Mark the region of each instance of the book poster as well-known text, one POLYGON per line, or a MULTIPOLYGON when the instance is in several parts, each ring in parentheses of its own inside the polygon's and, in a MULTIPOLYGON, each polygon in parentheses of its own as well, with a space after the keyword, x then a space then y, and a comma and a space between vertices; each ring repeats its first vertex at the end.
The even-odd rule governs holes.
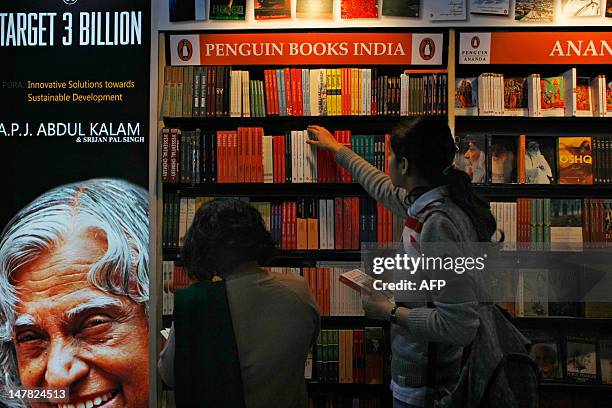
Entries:
POLYGON ((291 0, 255 0, 255 20, 281 19, 286 19, 291 18, 291 0))
POLYGON ((516 164, 517 160, 516 154, 517 140, 515 137, 507 136, 490 136, 490 147, 489 151, 491 178, 491 183, 515 183, 517 180, 517 168, 516 164))
POLYGON ((341 0, 341 18, 344 19, 367 18, 378 18, 378 0, 341 0))
POLYGON ((383 0, 382 11, 382 16, 405 17, 420 17, 420 0, 383 0))
POLYGON ((457 21, 466 20, 466 0, 433 0, 425 3, 427 8, 427 12, 431 21, 457 21))
POLYGON ((333 19, 333 0, 296 0, 296 18, 313 19, 333 19))
POLYGON ((525 182, 528 184, 551 184, 556 183, 556 177, 555 173, 556 167, 556 138, 544 136, 542 137, 526 137, 525 162, 525 182))
POLYGON ((592 163, 592 144, 591 137, 558 137, 559 184, 593 184, 592 163))
POLYGON ((596 378, 597 355, 596 352, 596 342, 593 337, 577 336, 568 336, 566 347, 567 352, 566 361, 566 375, 568 379, 577 382, 586 383, 593 382, 596 378))
POLYGON ((566 16, 575 17, 596 17, 601 15, 601 5, 600 1, 596 0, 561 0, 561 4, 562 14, 566 16))
POLYGON ((476 77, 472 77, 468 78, 457 78, 456 81, 455 109, 457 115, 478 116, 478 102, 477 98, 478 92, 478 82, 476 77))
POLYGON ((458 150, 455 156, 454 163, 455 167, 467 173, 473 183, 486 183, 486 170, 487 165, 486 148, 486 141, 484 135, 466 135, 459 138, 458 150))
POLYGON ((209 18, 212 20, 245 20, 246 14, 246 0, 210 0, 210 5, 209 18))
POLYGON ((190 21, 199 21, 206 20, 206 10, 207 4, 206 0, 169 0, 169 22, 190 21))
POLYGON ((554 0, 516 0, 515 7, 515 20, 517 21, 529 23, 531 22, 536 23, 552 23, 554 19, 554 0))
POLYGON ((148 163, 150 39, 150 2, 144 0, 68 1, 23 0, 1 3, 0 49, 5 60, 0 98, 3 102, 0 123, 0 158, 3 174, 0 213, 0 371, 0 407, 85 406, 149 407, 149 354, 147 306, 149 291, 148 163), (10 389, 56 388, 48 402, 37 403, 27 396, 10 395, 10 389))
POLYGON ((510 5, 510 0, 470 0, 470 13, 475 14, 505 15, 505 16, 509 15, 510 5))
POLYGON ((605 15, 606 17, 611 18, 612 18, 612 0, 607 0, 606 4, 605 15))

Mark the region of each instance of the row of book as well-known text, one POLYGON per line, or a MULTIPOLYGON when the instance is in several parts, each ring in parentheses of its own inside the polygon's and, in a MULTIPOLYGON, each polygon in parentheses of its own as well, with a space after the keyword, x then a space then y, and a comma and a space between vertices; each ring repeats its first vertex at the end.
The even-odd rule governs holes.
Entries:
MULTIPOLYGON (((266 136, 262 127, 240 127, 234 131, 201 132, 198 128, 194 131, 185 131, 175 128, 163 128, 161 134, 161 160, 162 182, 195 184, 208 182, 229 183, 352 183, 352 177, 348 171, 335 163, 333 153, 326 151, 320 151, 305 142, 310 137, 307 130, 292 130, 281 136, 266 136)), ((334 130, 337 141, 354 150, 381 171, 388 171, 388 161, 390 145, 389 135, 354 135, 348 130, 334 130)))
POLYGON ((454 161, 455 167, 466 172, 473 183, 508 184, 514 183, 529 184, 612 184, 612 137, 606 136, 557 137, 551 136, 466 134, 458 137, 458 150, 454 161))
MULTIPOLYGON (((238 129, 213 132, 185 131, 175 128, 163 128, 161 134, 161 160, 162 182, 192 184, 213 182, 226 183, 349 183, 353 181, 350 173, 336 163, 332 152, 320 151, 306 143, 310 134, 305 130, 291 130, 284 135, 266 136, 262 127, 239 127, 238 129)), ((455 167, 466 172, 475 184, 612 184, 612 136, 555 137, 547 136, 484 134, 461 134, 457 139, 458 148, 454 161, 455 167)), ((357 135, 348 130, 335 130, 334 134, 338 141, 354 151, 380 170, 388 173, 388 160, 390 153, 390 134, 357 135)))
POLYGON ((527 77, 506 77, 500 73, 483 73, 476 77, 456 78, 455 113, 459 115, 472 116, 524 116, 537 117, 560 116, 584 116, 607 117, 612 116, 612 80, 607 79, 605 75, 599 75, 592 78, 577 75, 577 68, 572 68, 561 75, 541 78, 540 74, 533 74, 527 77))
POLYGON ((381 408, 383 405, 380 397, 348 394, 337 392, 329 393, 311 392, 309 396, 308 408, 381 408))
POLYGON ((447 115, 447 75, 445 71, 436 70, 421 72, 406 70, 398 76, 378 74, 377 68, 340 68, 318 69, 295 68, 263 69, 263 79, 254 77, 254 72, 243 70, 234 70, 228 66, 165 66, 161 117, 224 117, 309 116, 369 115, 447 115))
POLYGON ((585 332, 569 331, 562 334, 557 330, 531 329, 520 329, 527 338, 531 340, 530 355, 538 365, 544 381, 564 381, 574 383, 612 385, 612 337, 592 332, 585 332))
POLYGON ((172 315, 174 308, 174 291, 189 286, 192 282, 183 266, 173 261, 162 261, 162 315, 172 315))
MULTIPOLYGON (((254 201, 245 196, 238 198, 250 202, 261 214, 265 224, 278 248, 284 250, 359 250, 362 242, 392 242, 401 235, 404 219, 397 216, 372 199, 364 197, 340 197, 315 199, 305 198, 294 200, 264 201, 254 201)), ((165 193, 163 207, 162 246, 169 249, 182 247, 184 236, 192 221, 198 208, 214 197, 181 197, 175 193, 165 193)))
POLYGON ((590 248, 607 245, 612 241, 612 199, 586 198, 580 199, 522 198, 518 198, 512 202, 490 202, 492 212, 497 222, 498 231, 504 233, 504 239, 505 249, 547 250, 556 244, 574 244, 578 246, 583 243, 588 243, 590 248))
POLYGON ((314 379, 320 382, 347 383, 382 384, 384 380, 385 340, 383 327, 366 327, 362 329, 322 329, 319 335, 314 352, 314 379))
POLYGON ((322 266, 320 267, 305 267, 301 268, 291 267, 268 267, 266 269, 274 273, 289 274, 300 276, 304 279, 311 289, 320 311, 321 316, 363 316, 364 312, 362 306, 360 293, 343 284, 341 284, 339 278, 342 273, 355 268, 344 266, 322 266))

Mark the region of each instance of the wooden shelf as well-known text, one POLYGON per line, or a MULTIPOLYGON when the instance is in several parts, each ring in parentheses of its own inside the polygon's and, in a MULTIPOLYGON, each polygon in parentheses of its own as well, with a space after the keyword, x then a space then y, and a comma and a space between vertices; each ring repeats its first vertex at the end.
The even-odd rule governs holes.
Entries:
MULTIPOLYGON (((163 187, 165 192, 176 192, 185 197, 206 196, 242 196, 258 198, 297 198, 349 196, 369 197, 361 185, 354 183, 204 183, 195 185, 166 183, 163 187)), ((474 188, 480 194, 490 199, 501 198, 533 197, 542 198, 557 198, 612 197, 612 184, 573 185, 565 184, 538 185, 534 184, 491 184, 483 185, 475 184, 474 188)))

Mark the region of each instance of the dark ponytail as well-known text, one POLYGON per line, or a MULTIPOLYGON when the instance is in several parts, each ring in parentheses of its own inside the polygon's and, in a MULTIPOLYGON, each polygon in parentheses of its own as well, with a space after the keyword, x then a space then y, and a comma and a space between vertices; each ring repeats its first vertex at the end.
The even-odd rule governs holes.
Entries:
POLYGON ((492 236, 496 229, 496 222, 490 210, 489 203, 474 191, 470 178, 465 172, 455 169, 452 165, 456 151, 454 139, 446 121, 441 118, 422 116, 399 124, 393 131, 391 138, 391 147, 396 157, 401 158, 405 157, 411 164, 416 166, 422 176, 433 186, 447 185, 451 200, 465 212, 473 223, 479 242, 490 242, 492 236))

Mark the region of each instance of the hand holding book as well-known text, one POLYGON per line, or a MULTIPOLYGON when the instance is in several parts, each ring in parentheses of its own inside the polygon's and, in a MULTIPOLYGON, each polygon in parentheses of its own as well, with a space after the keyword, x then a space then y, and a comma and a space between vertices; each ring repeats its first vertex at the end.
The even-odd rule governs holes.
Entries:
POLYGON ((310 140, 306 140, 306 143, 314 146, 320 149, 331 151, 335 153, 340 149, 343 145, 337 141, 333 135, 325 128, 320 126, 312 125, 307 128, 310 140))

